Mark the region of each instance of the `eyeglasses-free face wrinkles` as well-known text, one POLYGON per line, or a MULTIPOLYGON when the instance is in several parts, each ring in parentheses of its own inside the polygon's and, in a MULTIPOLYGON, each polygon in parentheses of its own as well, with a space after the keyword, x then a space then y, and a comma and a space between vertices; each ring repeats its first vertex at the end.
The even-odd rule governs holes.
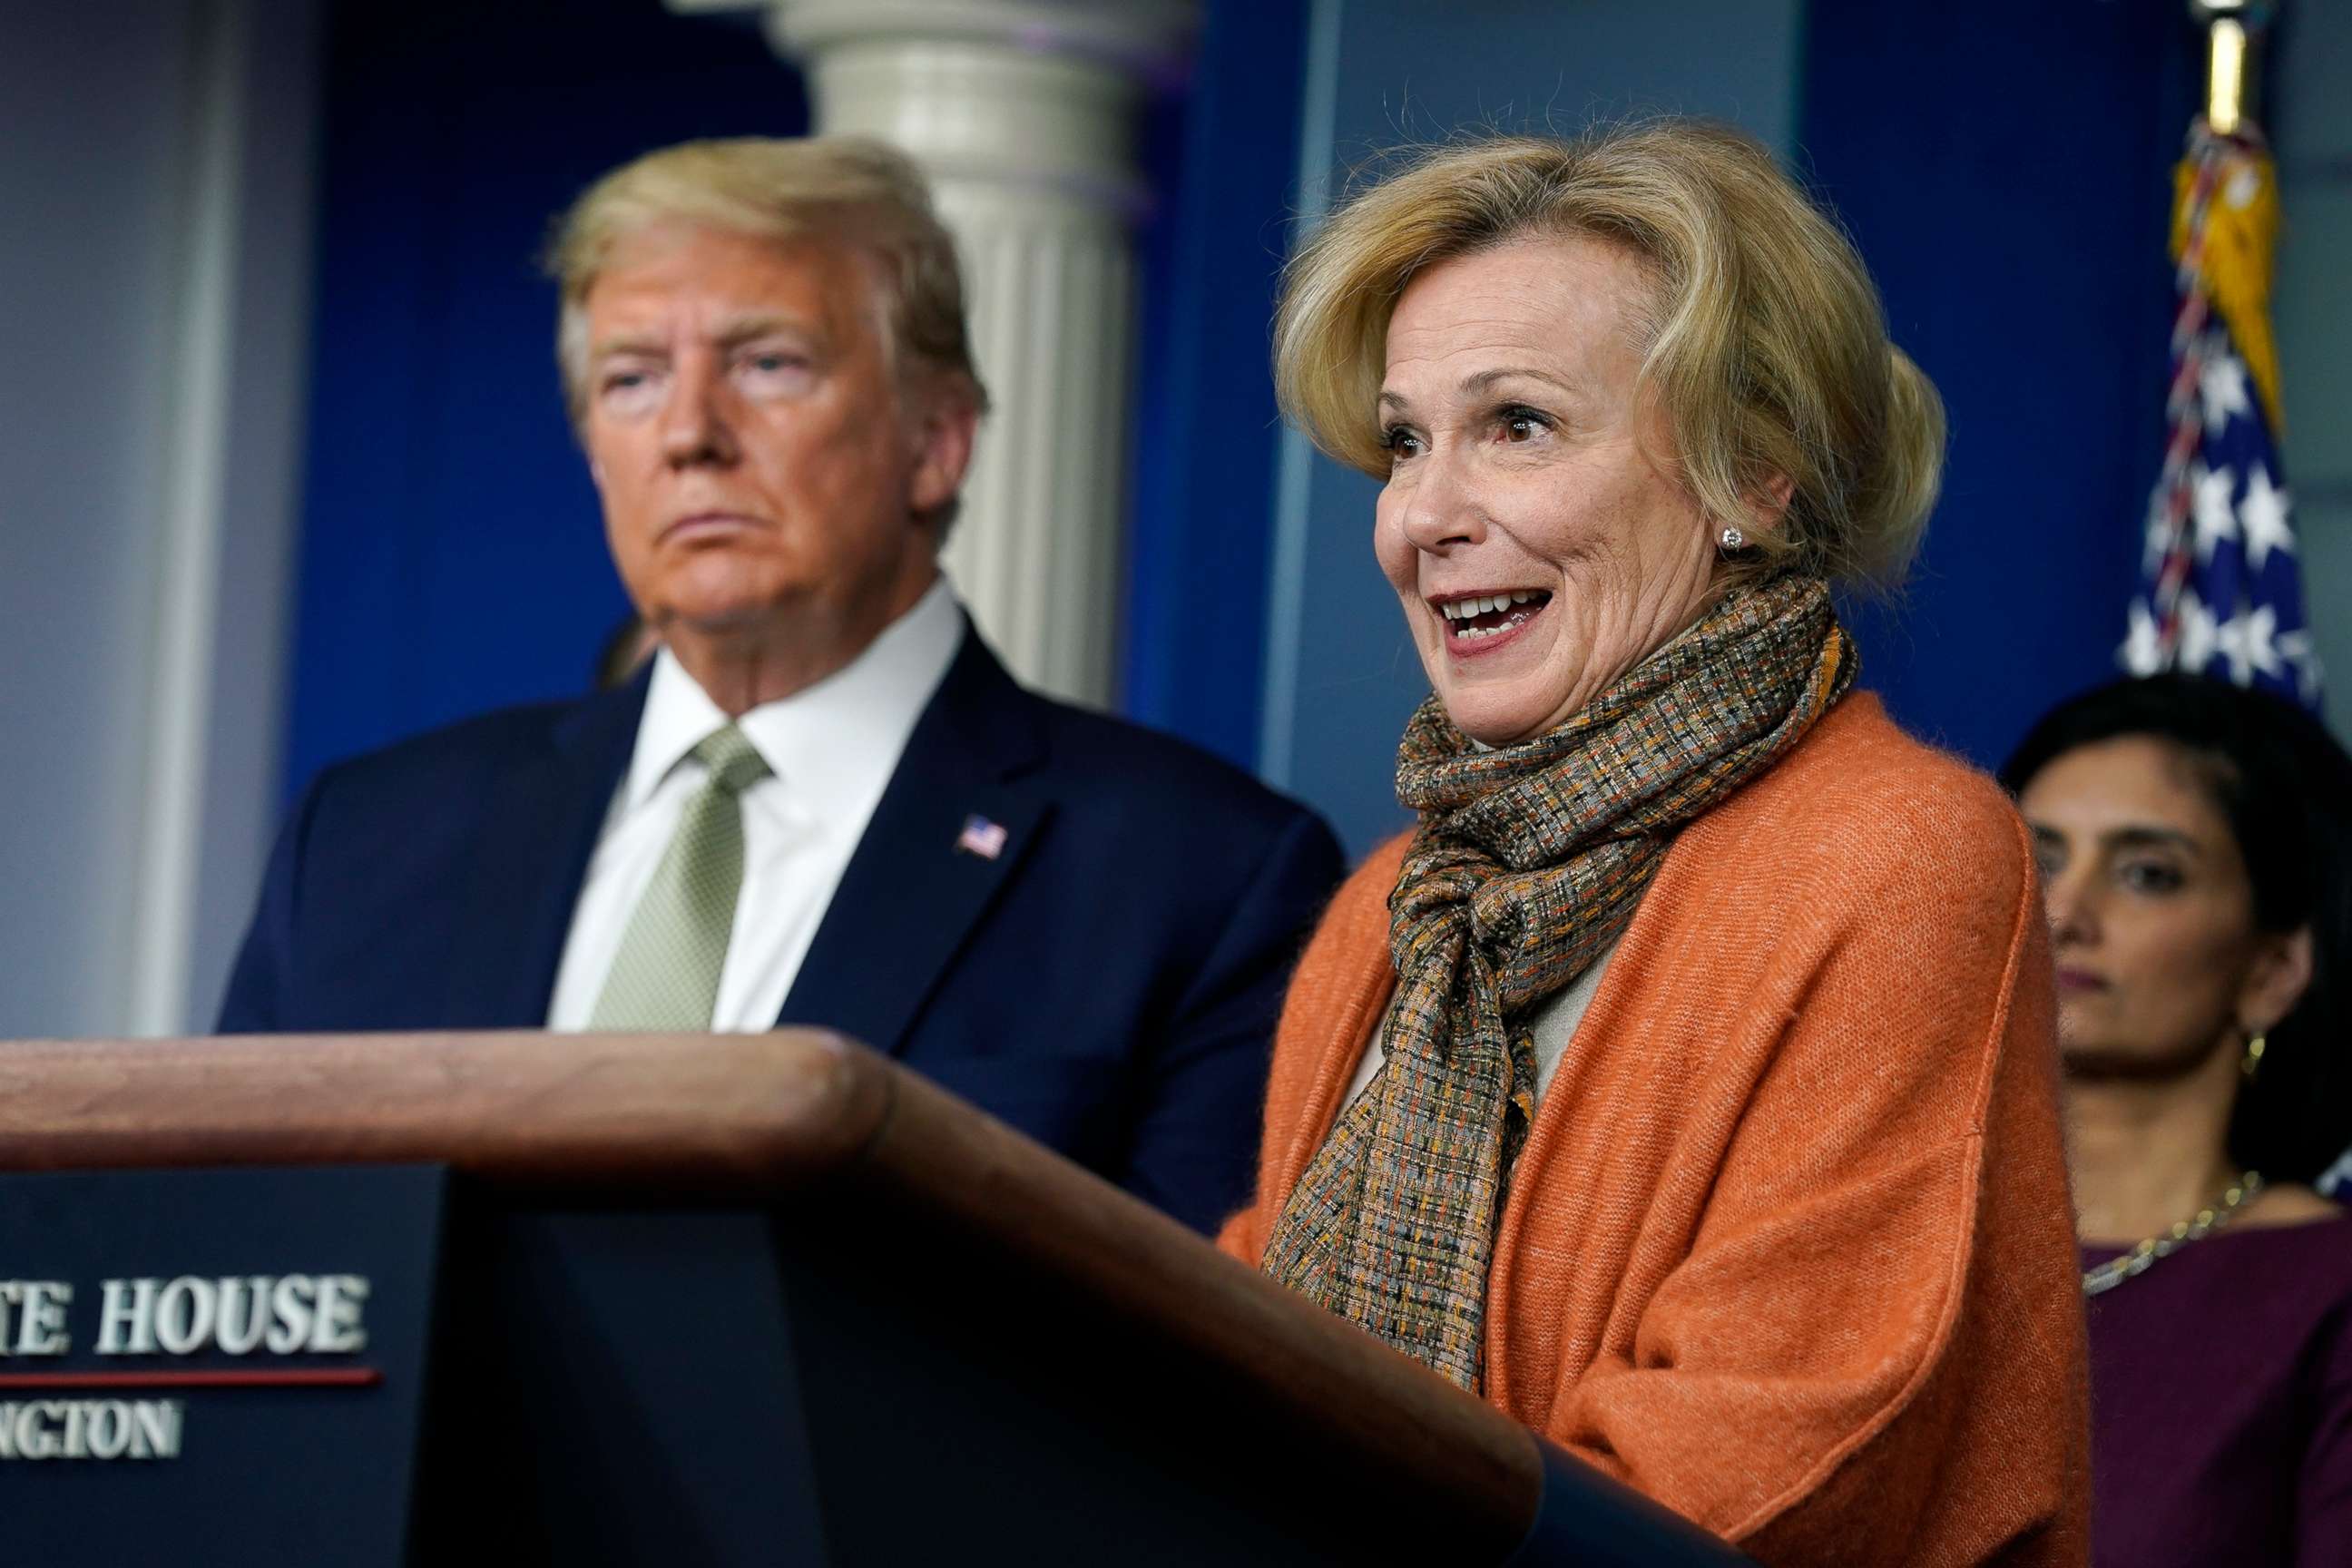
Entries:
POLYGON ((784 687, 810 684, 846 664, 919 598, 936 575, 934 532, 919 515, 952 498, 971 444, 970 411, 935 404, 895 363, 874 270, 859 252, 822 241, 783 243, 700 227, 665 226, 622 241, 584 301, 590 349, 581 433, 604 504, 613 558, 639 609, 706 687, 692 650, 698 641, 735 654, 752 647, 785 668, 784 687))
POLYGON ((1433 266, 1407 286, 1390 321, 1380 418, 1392 467, 1376 510, 1376 555, 1399 600, 1432 684, 1456 726, 1480 742, 1501 745, 1550 730, 1704 614, 1711 596, 1716 536, 1686 487, 1675 480, 1669 424, 1639 387, 1640 327, 1654 288, 1639 259, 1617 245, 1570 235, 1520 241, 1433 266))

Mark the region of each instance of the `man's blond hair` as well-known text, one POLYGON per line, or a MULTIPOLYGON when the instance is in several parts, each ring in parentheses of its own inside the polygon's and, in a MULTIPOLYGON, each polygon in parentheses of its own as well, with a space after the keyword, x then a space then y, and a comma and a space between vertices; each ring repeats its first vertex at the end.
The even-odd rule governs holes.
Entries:
POLYGON ((691 225, 782 242, 814 238, 848 245, 876 260, 884 287, 888 344, 902 371, 919 367, 948 377, 983 412, 987 395, 972 360, 965 318, 964 288, 952 238, 934 210, 928 184, 910 158, 877 141, 842 137, 793 139, 750 138, 690 142, 647 153, 601 178, 557 221, 544 263, 561 289, 558 352, 567 404, 576 425, 585 412, 588 351, 585 301, 618 241, 663 225, 691 225))

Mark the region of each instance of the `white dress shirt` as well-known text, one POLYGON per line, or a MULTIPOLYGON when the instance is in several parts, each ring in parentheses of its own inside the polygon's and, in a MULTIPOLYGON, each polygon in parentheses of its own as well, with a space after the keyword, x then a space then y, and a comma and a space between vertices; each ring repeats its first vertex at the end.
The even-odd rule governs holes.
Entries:
MULTIPOLYGON (((773 1026, 830 901, 919 719, 956 657, 963 621, 953 593, 943 578, 849 665, 810 688, 745 712, 736 722, 772 771, 742 794, 744 873, 711 1024, 713 1030, 759 1031, 773 1026)), ((665 648, 656 655, 630 763, 609 809, 574 910, 547 1018, 551 1030, 585 1029, 631 918, 708 771, 689 752, 728 718, 665 648)))

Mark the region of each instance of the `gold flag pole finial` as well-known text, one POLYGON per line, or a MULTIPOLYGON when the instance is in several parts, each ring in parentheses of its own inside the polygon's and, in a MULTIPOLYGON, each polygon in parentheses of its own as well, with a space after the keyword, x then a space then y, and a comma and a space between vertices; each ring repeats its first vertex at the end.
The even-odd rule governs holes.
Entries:
POLYGON ((2189 12, 2208 31, 2209 44, 2206 121, 2214 134, 2239 135, 2252 114, 2253 95, 2254 40, 2270 24, 2274 6, 2264 0, 2190 0, 2189 12))

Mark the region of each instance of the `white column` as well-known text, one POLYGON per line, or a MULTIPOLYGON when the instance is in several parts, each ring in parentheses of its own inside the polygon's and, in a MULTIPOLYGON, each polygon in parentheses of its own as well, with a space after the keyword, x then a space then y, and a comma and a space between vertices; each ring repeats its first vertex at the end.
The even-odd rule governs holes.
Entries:
POLYGON ((306 0, 214 0, 186 7, 196 43, 186 66, 193 112, 184 120, 171 247, 172 324, 157 360, 165 408, 151 513, 156 575, 146 687, 131 918, 121 954, 109 958, 104 1004, 128 1014, 120 1027, 145 1036, 209 1028, 277 826, 287 626, 299 510, 299 471, 308 363, 310 252, 318 132, 317 77, 325 34, 306 0))
POLYGON ((880 137, 908 151, 931 176, 940 211, 962 250, 977 365, 994 399, 945 558, 949 572, 984 633, 1025 683, 1097 706, 1110 700, 1115 669, 1135 305, 1130 223, 1145 196, 1133 153, 1135 110, 1150 82, 1177 69, 1196 19, 1192 0, 771 0, 769 33, 779 49, 806 66, 818 132, 880 137))

